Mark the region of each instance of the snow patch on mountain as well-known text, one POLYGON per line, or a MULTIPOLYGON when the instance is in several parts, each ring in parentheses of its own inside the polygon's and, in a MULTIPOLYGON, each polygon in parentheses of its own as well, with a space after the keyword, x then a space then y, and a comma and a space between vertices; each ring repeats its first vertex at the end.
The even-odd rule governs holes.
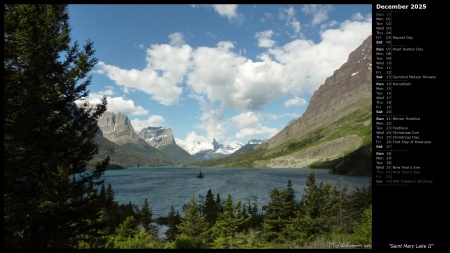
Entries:
POLYGON ((198 141, 187 143, 179 139, 176 139, 177 144, 185 150, 192 155, 197 154, 201 152, 210 151, 216 154, 225 155, 225 156, 230 155, 241 149, 244 146, 250 144, 256 145, 265 142, 262 140, 251 140, 247 142, 243 143, 237 142, 233 142, 226 145, 218 143, 214 138, 212 142, 202 142, 198 141))

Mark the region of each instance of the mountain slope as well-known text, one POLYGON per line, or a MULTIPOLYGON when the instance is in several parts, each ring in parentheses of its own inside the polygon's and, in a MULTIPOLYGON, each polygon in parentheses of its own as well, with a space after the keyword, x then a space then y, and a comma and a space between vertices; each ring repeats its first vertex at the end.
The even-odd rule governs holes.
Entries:
POLYGON ((196 164, 196 165, 217 166, 303 168, 310 167, 321 167, 332 168, 335 172, 337 167, 341 168, 338 173, 347 174, 370 174, 371 168, 372 108, 372 36, 369 36, 359 47, 350 54, 347 61, 329 77, 325 81, 313 95, 307 109, 303 115, 297 119, 290 122, 284 129, 264 143, 230 157, 196 164), (349 172, 348 164, 356 159, 363 162, 356 163, 349 172))
POLYGON ((130 149, 125 146, 120 145, 112 142, 105 138, 99 135, 98 135, 93 139, 99 148, 99 153, 91 160, 89 164, 89 168, 93 168, 95 163, 104 159, 108 156, 110 156, 110 161, 108 169, 123 169, 129 167, 144 167, 159 166, 168 165, 168 162, 163 160, 156 156, 150 156, 147 152, 137 149, 130 149))
MULTIPOLYGON (((98 120, 99 132, 99 136, 103 137, 111 142, 120 146, 121 150, 125 149, 133 154, 132 164, 137 164, 141 166, 151 166, 172 165, 174 164, 171 158, 162 152, 150 145, 137 135, 133 128, 130 121, 127 116, 121 113, 105 112, 98 120), (141 156, 142 160, 136 159, 141 156)), ((127 159, 121 156, 125 160, 121 163, 128 164, 127 159)), ((117 155, 114 151, 111 155, 117 155)), ((105 148, 110 146, 106 145, 105 148)))
POLYGON ((149 144, 165 154, 176 164, 181 164, 191 162, 199 160, 193 156, 176 144, 172 131, 173 130, 169 128, 155 127, 148 127, 139 131, 138 136, 149 144))

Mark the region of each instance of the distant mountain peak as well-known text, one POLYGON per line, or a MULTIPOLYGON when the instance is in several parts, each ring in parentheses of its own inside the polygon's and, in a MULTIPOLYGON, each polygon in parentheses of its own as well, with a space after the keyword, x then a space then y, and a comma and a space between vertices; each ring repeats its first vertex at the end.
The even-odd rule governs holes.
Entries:
POLYGON ((173 137, 172 129, 170 128, 158 127, 153 127, 149 126, 149 127, 144 128, 138 132, 138 136, 144 140, 150 145, 154 147, 158 147, 167 145, 171 144, 175 144, 174 135, 173 137))
POLYGON ((219 143, 217 142, 215 138, 214 138, 212 143, 213 147, 214 152, 215 151, 219 149, 220 147, 219 143))
POLYGON ((214 158, 219 158, 231 155, 238 151, 242 150, 243 147, 248 148, 255 146, 264 142, 264 140, 259 140, 253 139, 245 143, 237 142, 233 142, 226 145, 220 143, 214 138, 212 142, 203 142, 195 141, 191 143, 184 143, 179 145, 189 153, 202 160, 206 160, 214 158))

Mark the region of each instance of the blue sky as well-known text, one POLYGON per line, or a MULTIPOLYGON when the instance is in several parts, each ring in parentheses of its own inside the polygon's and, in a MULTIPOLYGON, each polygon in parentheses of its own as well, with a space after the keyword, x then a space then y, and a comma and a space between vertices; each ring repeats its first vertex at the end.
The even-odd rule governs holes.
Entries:
POLYGON ((136 131, 148 126, 171 128, 178 143, 197 141, 210 142, 214 138, 221 143, 227 144, 234 141, 245 142, 251 139, 267 139, 283 129, 288 122, 301 116, 305 111, 313 92, 346 61, 350 52, 357 48, 372 32, 372 4, 346 5, 257 4, 231 5, 147 4, 93 5, 71 4, 69 8, 71 37, 82 45, 88 40, 93 41, 98 63, 92 72, 89 101, 97 104, 104 95, 108 97, 108 111, 121 112, 129 117, 136 131))

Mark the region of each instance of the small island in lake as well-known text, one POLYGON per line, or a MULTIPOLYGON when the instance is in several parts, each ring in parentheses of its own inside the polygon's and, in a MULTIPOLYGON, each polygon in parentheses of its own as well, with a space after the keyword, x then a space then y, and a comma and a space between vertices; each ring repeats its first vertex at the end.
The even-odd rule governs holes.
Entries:
POLYGON ((200 171, 198 175, 197 174, 197 178, 204 178, 204 176, 202 172, 200 171))

